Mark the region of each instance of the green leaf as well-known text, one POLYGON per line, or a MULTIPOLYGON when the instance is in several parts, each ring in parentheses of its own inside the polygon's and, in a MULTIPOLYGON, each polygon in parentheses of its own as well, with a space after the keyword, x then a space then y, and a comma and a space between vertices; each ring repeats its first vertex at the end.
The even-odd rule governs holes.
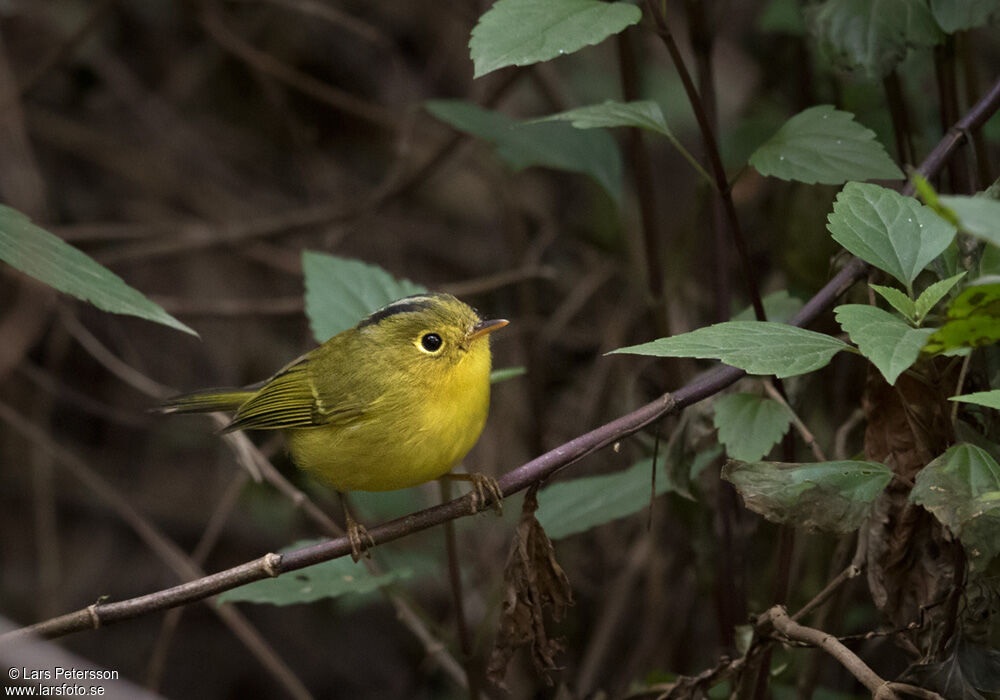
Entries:
POLYGON ((866 358, 876 366, 889 384, 893 385, 900 374, 913 365, 930 335, 934 333, 934 329, 915 329, 898 317, 877 307, 866 305, 851 304, 838 306, 834 311, 837 321, 866 358))
POLYGON ((726 452, 729 457, 743 461, 752 462, 761 459, 786 433, 791 421, 791 416, 786 408, 774 400, 747 393, 737 393, 724 396, 714 402, 714 424, 719 433, 719 439, 726 447, 726 452))
POLYGON ((426 292, 427 288, 404 279, 398 280, 380 267, 355 260, 304 250, 302 254, 302 264, 306 291, 305 296, 306 311, 315 339, 321 343, 340 332, 354 326, 363 318, 382 307, 403 297, 426 292))
POLYGON ((594 0, 497 0, 490 9, 482 15, 472 31, 469 47, 475 70, 474 77, 478 78, 502 67, 528 65, 573 53, 586 46, 596 44, 641 20, 641 10, 634 5, 623 2, 606 3, 594 0))
POLYGON ((157 304, 126 283, 118 276, 78 249, 66 243, 53 234, 33 224, 27 216, 12 208, 0 204, 0 260, 55 289, 91 303, 103 311, 140 317, 197 336, 195 331, 169 314, 157 304))
MULTIPOLYGON (((780 290, 764 297, 762 301, 767 319, 772 322, 787 323, 802 309, 804 303, 800 298, 791 296, 787 290, 780 290)), ((732 317, 732 321, 755 321, 755 313, 752 306, 748 306, 732 317)))
POLYGON ((959 402, 971 403, 995 409, 1000 411, 1000 390, 992 390, 990 391, 977 392, 951 397, 948 400, 959 402))
POLYGON ((836 110, 832 105, 822 105, 809 108, 792 117, 766 142, 751 155, 749 163, 763 175, 807 183, 842 184, 850 180, 887 179, 899 179, 905 176, 877 140, 874 132, 855 122, 853 113, 836 110))
POLYGON ((1000 245, 1000 201, 981 196, 948 196, 942 195, 938 197, 940 204, 951 210, 959 220, 961 229, 973 235, 983 239, 995 245, 1000 245))
POLYGON ((873 184, 849 182, 838 195, 827 225, 835 240, 855 255, 893 276, 911 290, 913 281, 922 270, 949 245, 956 233, 955 228, 911 197, 904 197, 893 191, 873 184))
POLYGON ((1000 6, 996 0, 931 0, 930 5, 935 20, 946 33, 953 33, 957 31, 975 28, 985 25, 990 19, 992 15, 996 15, 1000 6))
MULTIPOLYGON (((650 503, 652 458, 646 458, 619 473, 579 478, 556 483, 541 490, 538 495, 539 508, 536 517, 552 540, 560 539, 635 513, 650 503)), ((656 490, 657 495, 674 490, 674 486, 669 478, 666 467, 667 460, 662 457, 657 461, 656 490)))
POLYGON ((881 78, 890 72, 905 56, 908 48, 937 45, 943 37, 925 0, 827 0, 807 9, 807 19, 822 48, 838 66, 848 69, 863 69, 871 78, 881 78))
POLYGON ((1000 523, 1000 465, 982 448, 964 442, 950 448, 918 473, 909 499, 926 508, 961 541, 969 559, 971 570, 983 570, 1000 551, 1000 538, 996 537, 1000 523))
POLYGON ((609 100, 601 104, 577 108, 555 114, 536 120, 537 122, 556 121, 568 121, 576 128, 581 129, 624 127, 638 127, 664 135, 671 134, 660 107, 655 101, 636 101, 624 103, 609 100))
POLYGON ((940 280, 927 287, 916 300, 915 305, 916 319, 919 324, 930 311, 954 286, 954 285, 966 275, 964 271, 946 279, 940 280))
POLYGON ((966 347, 980 347, 992 344, 1000 340, 1000 284, 984 284, 967 287, 951 302, 947 312, 948 321, 929 338, 924 350, 933 353, 966 347))
POLYGON ((887 301, 908 320, 915 322, 916 318, 916 306, 914 301, 904 293, 894 288, 870 283, 869 286, 887 301))
MULTIPOLYGON (((345 557, 321 563, 293 572, 288 572, 277 577, 259 580, 222 593, 218 598, 218 603, 250 602, 283 605, 312 602, 326 598, 334 598, 348 594, 366 594, 400 580, 407 579, 413 576, 413 569, 409 567, 398 567, 379 575, 373 575, 364 567, 345 557)), ((314 544, 320 540, 298 542, 280 551, 287 552, 314 544)))
POLYGON ((431 100, 424 103, 431 114, 461 131, 477 136, 497 146, 497 155, 515 170, 538 166, 591 175, 617 202, 621 198, 623 186, 623 165, 617 145, 609 133, 603 130, 582 131, 562 123, 526 123, 517 121, 498 112, 487 110, 463 100, 431 100))
POLYGON ((648 355, 662 357, 689 357, 705 359, 716 359, 752 374, 773 375, 782 378, 817 370, 829 363, 834 354, 849 347, 837 338, 775 322, 731 321, 702 328, 686 333, 612 351, 614 353, 648 355))
POLYGON ((866 519, 872 503, 892 479, 892 470, 880 463, 857 461, 838 461, 808 464, 764 462, 749 463, 734 461, 725 466, 722 477, 731 482, 740 493, 747 507, 773 522, 837 533, 848 533, 860 527, 866 519))
POLYGON ((527 374, 527 368, 524 366, 517 366, 513 367, 501 368, 492 370, 490 377, 490 383, 494 384, 506 381, 527 374))

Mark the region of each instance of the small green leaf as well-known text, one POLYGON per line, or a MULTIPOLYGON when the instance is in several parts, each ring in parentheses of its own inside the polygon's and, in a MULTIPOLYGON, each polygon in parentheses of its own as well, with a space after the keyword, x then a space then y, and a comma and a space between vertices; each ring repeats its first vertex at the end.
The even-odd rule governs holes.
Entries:
POLYGON ((926 508, 962 542, 973 570, 983 570, 1000 551, 1000 538, 996 537, 1000 522, 1000 466, 984 449, 963 442, 950 448, 918 473, 909 499, 926 508))
POLYGON ((91 303, 101 310, 113 313, 136 316, 198 336, 196 332, 169 314, 157 304, 126 283, 118 276, 78 249, 66 243, 53 234, 33 224, 27 216, 12 208, 0 204, 0 260, 55 289, 91 303))
MULTIPOLYGON (((618 473, 579 478, 556 483, 541 490, 538 495, 539 508, 536 517, 552 540, 557 540, 630 515, 647 506, 650 502, 652 458, 647 458, 618 473)), ((667 473, 666 460, 662 456, 657 463, 656 488, 657 495, 674 490, 674 486, 667 473)))
MULTIPOLYGON (((334 598, 348 594, 366 594, 400 580, 407 579, 413 576, 413 569, 409 567, 398 567, 379 575, 373 575, 365 568, 344 557, 321 563, 296 571, 286 573, 277 577, 259 580, 222 593, 218 598, 218 603, 246 602, 285 605, 312 602, 326 598, 334 598)), ((280 551, 287 552, 314 544, 319 540, 298 542, 280 551)))
POLYGON ((836 110, 832 105, 821 105, 806 109, 788 120, 775 135, 757 149, 750 157, 750 164, 763 175, 807 183, 842 184, 850 180, 897 179, 905 177, 877 140, 874 132, 855 122, 853 113, 836 110))
POLYGON ((354 326, 364 317, 391 302, 406 296, 426 292, 427 288, 404 279, 398 280, 380 267, 363 262, 310 251, 302 251, 302 264, 306 291, 305 296, 306 311, 315 339, 321 343, 340 332, 354 326))
MULTIPOLYGON (((787 323, 802 309, 804 303, 800 298, 791 296, 787 290, 780 290, 764 297, 762 301, 767 319, 772 322, 787 323)), ((755 321, 755 313, 752 306, 748 306, 732 317, 732 321, 755 321)))
POLYGON ((731 321, 702 328, 686 333, 612 351, 614 353, 648 355, 662 357, 689 357, 705 359, 716 359, 752 374, 773 375, 782 378, 817 370, 828 364, 834 354, 849 347, 837 338, 775 322, 731 321))
POLYGON ((934 329, 915 329, 895 315, 876 307, 867 305, 850 304, 839 306, 834 310, 836 319, 865 357, 877 367, 889 384, 893 385, 900 374, 913 365, 930 335, 934 333, 934 329))
POLYGON ((807 8, 807 20, 821 47, 837 65, 847 69, 863 69, 871 78, 881 78, 896 67, 910 48, 936 45, 944 38, 924 0, 826 0, 807 8))
POLYGON ((959 402, 971 403, 995 409, 1000 411, 1000 390, 994 390, 990 391, 976 392, 973 393, 950 397, 949 400, 959 402))
POLYGON ((962 230, 996 245, 1000 245, 1000 201, 981 196, 947 196, 941 195, 939 199, 940 203, 952 211, 958 219, 962 230))
POLYGON ((955 284, 965 276, 966 272, 964 271, 946 279, 940 280, 927 287, 916 300, 915 305, 916 319, 918 323, 922 321, 934 306, 953 288, 955 284))
POLYGON ((497 155, 515 170, 538 166, 591 175, 617 202, 621 198, 623 187, 623 165, 617 145, 611 135, 603 130, 580 130, 564 123, 526 123, 517 121, 498 112, 487 110, 463 100, 431 100, 424 103, 427 110, 436 117, 457 129, 483 139, 497 146, 497 155))
POLYGON ((495 369, 490 373, 490 383, 494 384, 506 381, 526 374, 528 369, 524 366, 514 366, 516 367, 511 367, 495 369))
POLYGON ((896 278, 910 290, 914 280, 926 266, 946 248, 955 236, 956 229, 911 197, 904 197, 893 191, 873 184, 849 182, 838 195, 827 225, 834 239, 852 253, 896 278))
POLYGON ((638 127, 664 135, 671 133, 659 105, 652 101, 636 101, 624 103, 609 100, 601 104, 577 108, 555 114, 536 120, 537 122, 556 121, 568 121, 576 128, 581 129, 624 127, 638 127))
POLYGON ((992 16, 997 16, 1000 6, 996 0, 931 0, 930 4, 932 12, 936 21, 945 32, 950 34, 955 32, 979 27, 987 24, 992 16))
POLYGON ((929 338, 924 350, 934 353, 965 347, 980 347, 992 344, 1000 340, 1000 284, 984 284, 967 287, 951 302, 947 312, 948 321, 929 338))
POLYGON ((469 47, 477 78, 504 67, 529 65, 573 53, 586 46, 596 44, 641 20, 641 10, 634 5, 623 2, 606 3, 594 0, 497 0, 490 9, 482 15, 472 31, 469 47))
POLYGON ((915 303, 911 298, 901 291, 894 288, 870 283, 869 286, 887 301, 909 321, 915 322, 916 318, 916 308, 915 303))
POLYGON ((791 421, 791 416, 786 408, 775 400, 747 393, 737 393, 724 396, 714 402, 714 424, 719 433, 719 439, 726 447, 726 452, 729 457, 743 461, 752 462, 761 459, 786 433, 791 421))
POLYGON ((857 529, 865 521, 872 503, 892 479, 892 470, 880 463, 855 461, 839 461, 807 464, 764 462, 749 463, 734 461, 725 466, 722 477, 731 482, 741 494, 747 507, 773 522, 837 533, 847 533, 857 529))

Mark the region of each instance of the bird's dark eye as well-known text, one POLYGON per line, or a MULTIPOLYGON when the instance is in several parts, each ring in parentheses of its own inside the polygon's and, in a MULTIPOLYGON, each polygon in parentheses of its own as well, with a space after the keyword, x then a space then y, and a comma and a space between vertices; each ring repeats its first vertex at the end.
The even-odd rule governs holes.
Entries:
POLYGON ((440 349, 443 343, 442 337, 435 333, 427 333, 421 337, 421 345, 425 351, 433 353, 440 349))

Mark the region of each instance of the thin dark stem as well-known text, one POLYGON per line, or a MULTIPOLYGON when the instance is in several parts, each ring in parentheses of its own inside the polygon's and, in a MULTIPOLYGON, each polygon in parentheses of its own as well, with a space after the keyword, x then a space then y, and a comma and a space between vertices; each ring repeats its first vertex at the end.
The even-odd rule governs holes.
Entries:
MULTIPOLYGON (((946 131, 958 118, 959 111, 957 90, 955 49, 954 38, 948 35, 942 45, 935 47, 934 51, 936 80, 939 94, 939 113, 942 132, 946 131)), ((957 151, 948 164, 949 185, 952 193, 965 194, 970 192, 970 184, 968 178, 967 162, 963 151, 957 151)))
MULTIPOLYGON (((965 104, 970 104, 974 102, 977 88, 979 84, 979 76, 975 59, 977 55, 974 48, 975 34, 968 32, 961 32, 956 37, 956 50, 963 70, 965 104)), ((978 183, 976 189, 981 189, 989 185, 993 180, 984 137, 981 128, 971 130, 978 183)))
POLYGON ((706 114, 704 107, 667 23, 665 18, 653 0, 644 0, 647 11, 654 21, 657 33, 663 41, 679 74, 701 132, 718 192, 722 200, 726 220, 738 254, 751 301, 758 320, 765 321, 766 317, 755 271, 752 264, 748 247, 739 222, 732 196, 731 190, 723 164, 713 129, 706 114))
MULTIPOLYGON (((474 666, 472 637, 470 633, 465 613, 460 564, 458 558, 456 537, 453 519, 444 523, 444 530, 448 567, 449 580, 452 593, 457 632, 468 685, 468 693, 470 700, 479 700, 479 690, 474 666)), ((451 483, 446 478, 438 481, 443 505, 451 500, 451 483)))
POLYGON ((893 127, 897 156, 901 163, 911 165, 915 162, 915 155, 909 115, 900 79, 897 71, 893 70, 883 79, 883 85, 893 127))

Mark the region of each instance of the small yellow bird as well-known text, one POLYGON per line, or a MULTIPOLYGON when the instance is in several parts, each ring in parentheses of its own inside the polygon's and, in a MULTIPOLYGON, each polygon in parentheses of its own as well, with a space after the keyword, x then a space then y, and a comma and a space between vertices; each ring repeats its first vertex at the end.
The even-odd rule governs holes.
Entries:
MULTIPOLYGON (((482 432, 488 412, 491 362, 489 334, 509 324, 507 320, 484 320, 470 307, 450 294, 430 293, 406 297, 389 304, 291 363, 263 383, 242 389, 209 389, 172 398, 161 407, 164 412, 234 412, 233 420, 222 430, 283 429, 291 457, 298 466, 341 492, 354 490, 377 491, 400 489, 445 476, 471 449, 482 432)), ((473 482, 481 499, 485 487, 499 503, 495 482, 480 475, 453 475, 473 482)), ((357 560, 363 531, 347 513, 353 552, 357 560)))

